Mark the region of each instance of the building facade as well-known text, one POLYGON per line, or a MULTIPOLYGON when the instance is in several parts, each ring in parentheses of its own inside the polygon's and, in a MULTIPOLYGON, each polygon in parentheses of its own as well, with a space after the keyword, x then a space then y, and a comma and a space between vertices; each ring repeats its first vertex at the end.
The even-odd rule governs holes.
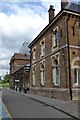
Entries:
POLYGON ((29 47, 31 51, 31 63, 30 80, 30 84, 31 88, 30 88, 32 93, 45 96, 50 97, 67 100, 72 99, 71 97, 77 97, 79 93, 78 91, 80 91, 80 56, 80 5, 72 3, 68 3, 68 1, 65 2, 67 3, 61 2, 61 10, 55 17, 54 15, 55 10, 51 4, 50 7, 48 11, 49 13, 49 23, 40 33, 29 45, 29 47))
POLYGON ((28 83, 29 85, 30 75, 30 71, 29 73, 30 65, 30 55, 28 54, 15 53, 11 58, 10 63, 10 75, 11 77, 10 86, 12 89, 16 89, 15 88, 17 84, 18 89, 20 86, 22 90, 24 86, 25 88, 28 83))

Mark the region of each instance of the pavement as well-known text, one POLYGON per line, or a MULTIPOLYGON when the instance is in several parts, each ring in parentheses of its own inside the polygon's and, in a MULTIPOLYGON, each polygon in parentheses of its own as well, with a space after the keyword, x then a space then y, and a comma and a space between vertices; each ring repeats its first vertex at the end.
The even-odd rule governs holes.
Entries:
POLYGON ((58 110, 67 114, 68 115, 69 115, 74 118, 80 120, 80 116, 79 113, 80 115, 79 111, 80 101, 76 100, 68 101, 64 101, 52 98, 45 97, 41 96, 28 93, 23 94, 25 93, 23 93, 19 93, 21 94, 28 97, 29 98, 41 103, 46 104, 44 105, 52 107, 58 110))

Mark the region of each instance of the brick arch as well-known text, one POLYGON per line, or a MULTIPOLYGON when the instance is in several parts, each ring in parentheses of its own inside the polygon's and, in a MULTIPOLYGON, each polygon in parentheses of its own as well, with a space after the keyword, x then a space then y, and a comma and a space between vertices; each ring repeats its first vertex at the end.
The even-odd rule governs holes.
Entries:
POLYGON ((74 58, 71 64, 71 68, 73 69, 77 67, 78 67, 79 70, 80 68, 80 57, 75 57, 77 58, 74 58))

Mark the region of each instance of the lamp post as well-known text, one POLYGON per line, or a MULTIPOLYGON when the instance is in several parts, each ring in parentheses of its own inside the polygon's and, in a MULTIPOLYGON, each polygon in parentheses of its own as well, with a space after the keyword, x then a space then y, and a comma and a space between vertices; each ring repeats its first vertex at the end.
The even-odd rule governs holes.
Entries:
POLYGON ((70 100, 72 100, 72 91, 71 78, 71 69, 70 58, 70 54, 69 45, 70 47, 69 42, 69 36, 68 27, 68 23, 70 19, 70 18, 69 14, 68 17, 66 21, 67 33, 67 39, 68 51, 68 62, 69 74, 69 90, 70 96, 70 100))

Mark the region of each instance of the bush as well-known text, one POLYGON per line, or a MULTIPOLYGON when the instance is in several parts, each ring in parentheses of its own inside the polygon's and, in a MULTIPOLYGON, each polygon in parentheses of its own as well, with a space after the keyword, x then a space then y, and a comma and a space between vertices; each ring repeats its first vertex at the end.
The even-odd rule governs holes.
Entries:
POLYGON ((0 84, 2 84, 2 81, 0 81, 0 84))
POLYGON ((0 87, 2 87, 2 84, 0 84, 0 87))
POLYGON ((1 85, 3 86, 1 87, 9 87, 9 83, 5 83, 1 85))

